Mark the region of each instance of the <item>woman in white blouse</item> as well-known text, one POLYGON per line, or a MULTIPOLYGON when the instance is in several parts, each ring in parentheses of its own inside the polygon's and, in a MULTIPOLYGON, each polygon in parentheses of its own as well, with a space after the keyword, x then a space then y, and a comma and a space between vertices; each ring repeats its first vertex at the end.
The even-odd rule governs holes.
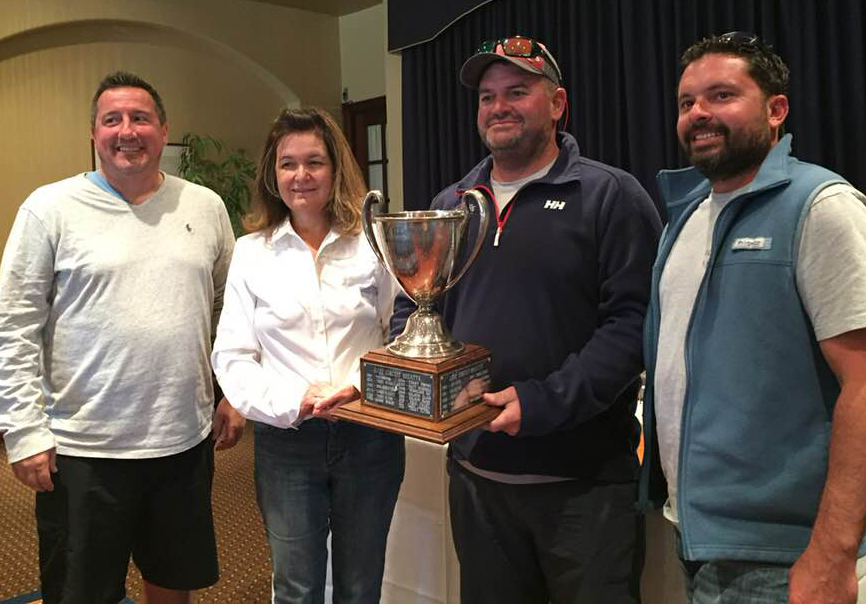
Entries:
POLYGON ((359 356, 384 344, 397 286, 360 234, 360 208, 365 189, 363 178, 340 129, 328 114, 318 109, 286 110, 279 115, 271 128, 259 166, 252 207, 244 223, 250 233, 237 241, 228 277, 212 360, 218 380, 231 405, 255 424, 255 475, 258 500, 267 532, 273 567, 274 603, 323 603, 327 560, 327 536, 331 532, 334 603, 375 603, 379 601, 387 536, 404 469, 405 455, 403 437, 331 418, 332 407, 359 398, 359 356))

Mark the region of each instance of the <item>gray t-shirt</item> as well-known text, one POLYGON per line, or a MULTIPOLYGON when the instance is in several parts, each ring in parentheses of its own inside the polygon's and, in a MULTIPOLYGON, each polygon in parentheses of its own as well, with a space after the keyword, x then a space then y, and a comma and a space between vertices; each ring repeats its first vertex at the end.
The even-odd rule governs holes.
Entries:
MULTIPOLYGON (((866 196, 849 186, 839 184, 826 187, 814 198, 805 221, 798 257, 796 278, 798 290, 819 341, 866 326, 866 196)), ((706 271, 714 225, 722 208, 732 199, 748 190, 748 186, 727 194, 711 194, 690 216, 673 246, 661 276, 660 289, 660 327, 654 385, 655 412, 661 462, 668 485, 669 497, 663 513, 671 521, 677 523, 677 485, 681 422, 686 384, 684 351, 686 335, 700 283, 706 271)))
POLYGON ((4 432, 10 463, 56 446, 59 454, 93 457, 130 458, 167 456, 190 448, 206 437, 211 427, 213 393, 209 355, 234 240, 226 210, 219 197, 210 190, 168 175, 159 190, 143 204, 130 205, 80 175, 36 189, 20 207, 0 265, 0 430, 4 432))

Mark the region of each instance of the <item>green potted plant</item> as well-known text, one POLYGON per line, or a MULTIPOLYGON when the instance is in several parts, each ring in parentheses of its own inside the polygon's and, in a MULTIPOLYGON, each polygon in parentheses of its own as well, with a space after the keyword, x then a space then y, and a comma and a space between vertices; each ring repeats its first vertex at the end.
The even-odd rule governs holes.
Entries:
POLYGON ((240 236, 244 234, 242 218, 247 211, 251 195, 250 184, 255 177, 256 167, 254 162, 248 157, 243 149, 229 149, 219 140, 210 136, 187 133, 181 138, 184 147, 180 157, 180 176, 189 181, 209 188, 219 194, 226 207, 235 235, 240 236))

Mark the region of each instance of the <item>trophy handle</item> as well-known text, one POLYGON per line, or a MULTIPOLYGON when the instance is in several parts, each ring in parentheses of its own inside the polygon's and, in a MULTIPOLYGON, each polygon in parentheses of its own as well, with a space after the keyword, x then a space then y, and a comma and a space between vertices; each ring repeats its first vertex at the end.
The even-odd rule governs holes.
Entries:
POLYGON ((489 214, 486 198, 478 191, 474 189, 469 189, 464 192, 461 197, 461 201, 464 205, 465 209, 465 223, 468 225, 470 213, 470 199, 478 207, 479 215, 479 228, 474 246, 472 252, 456 277, 450 279, 443 289, 443 293, 447 291, 457 283, 472 264, 478 254, 485 239, 489 220, 489 214))
POLYGON ((376 241, 372 223, 372 205, 375 203, 384 205, 385 201, 381 192, 377 190, 372 190, 367 193, 362 203, 361 221, 364 232, 369 243, 372 249, 383 266, 387 265, 376 241))

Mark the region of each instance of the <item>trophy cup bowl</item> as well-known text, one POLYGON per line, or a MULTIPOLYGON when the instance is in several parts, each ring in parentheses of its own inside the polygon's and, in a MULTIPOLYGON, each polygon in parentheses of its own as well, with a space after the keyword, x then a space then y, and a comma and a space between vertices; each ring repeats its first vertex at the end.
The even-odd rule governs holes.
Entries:
POLYGON ((425 359, 454 356, 463 351, 465 346, 451 336, 440 317, 432 308, 438 298, 456 284, 472 264, 483 243, 489 219, 486 201, 478 191, 468 190, 461 197, 462 209, 400 212, 392 214, 386 213, 372 217, 373 203, 383 203, 381 193, 373 190, 365 197, 362 210, 362 222, 365 233, 375 253, 418 308, 408 319, 404 331, 385 349, 400 357, 425 359), (452 277, 471 215, 477 209, 479 216, 479 227, 473 249, 460 271, 452 277))
POLYGON ((442 319, 433 309, 435 302, 462 278, 477 256, 485 239, 489 221, 487 201, 479 191, 469 190, 463 193, 458 209, 373 214, 373 205, 385 203, 380 191, 369 191, 363 202, 361 219, 364 232, 375 254, 418 308, 407 320, 403 333, 385 347, 365 354, 361 359, 361 400, 343 406, 334 414, 344 419, 442 444, 495 417, 499 410, 479 403, 489 384, 490 352, 479 345, 459 343, 449 332, 442 319), (474 244, 461 267, 457 267, 472 215, 478 213, 478 227, 474 244))

